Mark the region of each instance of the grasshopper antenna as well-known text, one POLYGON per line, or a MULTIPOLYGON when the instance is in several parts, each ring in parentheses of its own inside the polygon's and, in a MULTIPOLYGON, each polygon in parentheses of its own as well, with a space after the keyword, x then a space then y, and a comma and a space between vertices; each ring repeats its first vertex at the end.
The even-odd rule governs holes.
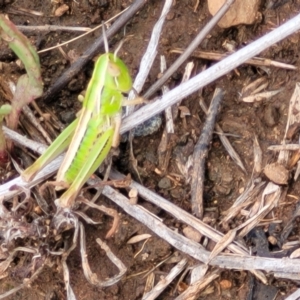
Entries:
POLYGON ((133 35, 128 35, 127 37, 123 38, 114 52, 114 60, 116 59, 118 51, 119 51, 125 42, 133 37, 133 35))
POLYGON ((109 53, 109 49, 108 42, 105 30, 105 25, 103 21, 102 23, 102 28, 103 36, 104 44, 105 52, 108 53, 109 53))

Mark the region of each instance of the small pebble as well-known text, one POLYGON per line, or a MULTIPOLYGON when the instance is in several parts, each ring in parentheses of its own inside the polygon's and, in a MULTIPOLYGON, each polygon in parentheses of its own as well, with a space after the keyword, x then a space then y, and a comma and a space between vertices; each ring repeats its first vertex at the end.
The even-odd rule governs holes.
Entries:
POLYGON ((228 280, 225 279, 220 281, 220 285, 221 289, 230 289, 232 286, 232 282, 228 280))
POLYGON ((69 6, 65 4, 64 4, 60 6, 55 10, 54 16, 55 15, 57 17, 59 17, 66 13, 69 9, 69 6))
POLYGON ((189 226, 188 226, 183 229, 183 234, 188 238, 198 243, 199 243, 202 237, 202 234, 193 228, 189 226))
POLYGON ((166 18, 168 21, 173 20, 175 17, 175 12, 172 12, 168 13, 168 14, 166 18))
POLYGON ((65 110, 67 111, 62 111, 64 112, 60 113, 60 117, 63 122, 67 124, 71 123, 74 119, 75 121, 76 116, 74 112, 69 110, 70 111, 65 110))
POLYGON ((169 178, 165 177, 161 179, 158 183, 159 188, 164 189, 169 189, 171 186, 171 180, 169 178))
POLYGON ((273 236, 269 236, 268 239, 269 243, 273 245, 277 245, 277 238, 276 238, 273 236))
POLYGON ((172 189, 170 193, 173 198, 175 199, 179 199, 184 197, 184 193, 185 193, 183 189, 179 188, 175 188, 173 189, 172 189))
POLYGON ((281 185, 285 185, 288 183, 289 175, 289 171, 282 165, 278 163, 270 163, 272 164, 268 164, 264 169, 264 175, 270 180, 277 184, 281 185))
POLYGON ((218 195, 225 196, 229 195, 231 191, 231 187, 223 185, 216 185, 214 188, 214 190, 218 195))
POLYGON ((274 127, 278 122, 279 118, 278 113, 276 109, 273 105, 269 105, 265 108, 264 113, 264 120, 265 124, 269 127, 274 127))

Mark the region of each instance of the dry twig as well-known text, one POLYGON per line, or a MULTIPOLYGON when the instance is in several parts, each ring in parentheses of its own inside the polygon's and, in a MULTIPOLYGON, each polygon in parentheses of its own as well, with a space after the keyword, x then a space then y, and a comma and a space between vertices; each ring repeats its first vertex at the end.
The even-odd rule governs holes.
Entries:
POLYGON ((196 144, 194 149, 193 160, 193 169, 191 187, 191 195, 192 211, 197 217, 202 218, 203 214, 203 188, 205 168, 205 160, 208 153, 208 148, 213 134, 213 130, 215 125, 215 119, 218 112, 219 106, 221 101, 223 97, 223 93, 221 89, 217 88, 216 87, 210 107, 208 112, 206 121, 199 139, 196 144))
MULTIPOLYGON (((269 66, 281 68, 291 70, 296 70, 297 68, 296 66, 280 62, 265 58, 258 57, 254 57, 244 62, 247 64, 258 66, 269 66)), ((202 59, 218 61, 223 59, 227 57, 230 53, 220 53, 212 52, 200 51, 197 51, 193 52, 192 57, 202 58, 202 59)), ((170 53, 176 53, 181 54, 185 51, 182 49, 177 48, 172 50, 171 49, 170 53)))
POLYGON ((212 29, 220 20, 230 7, 230 5, 236 0, 226 0, 226 1, 216 14, 212 18, 208 23, 198 34, 194 40, 193 40, 185 51, 173 64, 155 84, 145 93, 144 97, 147 99, 155 93, 172 75, 183 63, 201 43, 207 35, 212 29))

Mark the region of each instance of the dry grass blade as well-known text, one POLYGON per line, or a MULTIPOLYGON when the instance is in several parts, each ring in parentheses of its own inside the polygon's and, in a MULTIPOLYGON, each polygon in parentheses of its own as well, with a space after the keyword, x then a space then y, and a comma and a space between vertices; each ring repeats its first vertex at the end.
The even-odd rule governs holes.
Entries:
MULTIPOLYGON (((259 66, 271 66, 290 70, 294 70, 298 68, 297 67, 293 65, 287 64, 280 62, 264 58, 258 57, 253 57, 253 58, 246 61, 245 60, 245 64, 247 64, 259 66)), ((221 60, 225 58, 230 54, 228 53, 221 53, 202 51, 194 51, 192 55, 194 57, 200 58, 208 60, 217 60, 217 61, 221 60)), ((180 54, 183 53, 183 50, 179 48, 175 48, 170 51, 170 53, 176 53, 180 54)))
POLYGON ((91 271, 88 261, 88 256, 86 252, 86 240, 84 227, 82 223, 80 221, 80 250, 82 263, 84 274, 86 278, 90 283, 99 287, 105 287, 110 286, 118 282, 125 273, 126 273, 127 269, 123 263, 113 254, 108 246, 99 238, 96 240, 97 242, 100 246, 106 253, 109 259, 116 265, 119 270, 119 273, 111 278, 108 279, 103 281, 99 280, 96 274, 91 271))
POLYGON ((137 235, 131 238, 127 241, 127 244, 132 244, 137 243, 144 240, 148 239, 153 236, 149 234, 139 234, 141 235, 137 235))
POLYGON ((260 174, 262 170, 262 151, 261 149, 256 135, 255 135, 253 143, 254 162, 254 165, 253 169, 256 174, 260 174))
POLYGON ((209 272, 205 277, 200 280, 196 282, 190 286, 179 296, 174 299, 176 300, 190 300, 199 299, 196 297, 198 297, 201 291, 205 288, 214 280, 219 277, 219 271, 215 270, 216 271, 209 272))
POLYGON ((265 99, 268 99, 276 95, 282 91, 284 89, 277 89, 279 90, 269 91, 263 92, 251 95, 243 98, 242 101, 247 103, 251 103, 261 101, 265 99))
MULTIPOLYGON (((174 127, 173 117, 172 113, 172 109, 171 107, 167 107, 165 111, 166 125, 165 132, 166 136, 168 134, 172 134, 175 132, 174 127)), ((161 64, 160 70, 162 74, 166 71, 167 68, 165 56, 163 54, 161 57, 161 64)), ((163 85, 162 88, 162 93, 165 94, 170 90, 167 85, 163 85)))
MULTIPOLYGON (((174 134, 174 121, 178 115, 178 108, 181 102, 178 102, 176 106, 168 107, 166 108, 165 113, 166 124, 157 152, 158 152, 159 168, 162 172, 162 173, 166 172, 172 152, 172 150, 169 144, 171 134, 174 134)), ((189 79, 194 66, 194 65, 191 61, 186 65, 185 70, 181 84, 189 79)), ((161 72, 163 73, 166 67, 164 55, 161 58, 161 72)), ((169 90, 165 84, 162 88, 163 94, 167 93, 169 90)), ((186 178, 186 182, 189 182, 189 176, 188 172, 182 172, 186 178)))
POLYGON ((251 221, 243 228, 239 234, 239 237, 243 237, 252 229, 256 226, 258 225, 262 218, 266 216, 272 209, 278 205, 278 202, 280 198, 282 191, 280 187, 275 185, 271 183, 270 182, 265 189, 266 191, 269 187, 271 185, 276 187, 276 190, 273 190, 269 193, 265 193, 265 190, 262 196, 262 200, 266 203, 264 205, 260 205, 260 208, 258 212, 250 219, 251 221))
POLYGON ((87 32, 91 31, 91 28, 87 27, 66 26, 48 25, 34 26, 18 25, 19 26, 15 26, 21 31, 26 32, 38 31, 36 32, 49 31, 82 31, 87 32))
MULTIPOLYGON (((289 129, 293 127, 295 125, 300 123, 300 103, 299 99, 300 95, 300 83, 297 83, 295 87, 294 92, 290 100, 289 107, 288 118, 284 138, 282 142, 283 145, 286 144, 286 139, 287 141, 289 129)), ((289 151, 283 151, 285 150, 281 151, 280 151, 277 162, 283 165, 286 166, 288 162, 290 153, 289 151)))
POLYGON ((177 265, 173 267, 167 276, 166 276, 157 283, 157 284, 151 291, 144 295, 142 299, 145 300, 153 300, 157 298, 163 291, 173 280, 185 267, 187 263, 187 259, 185 258, 183 258, 177 265))
POLYGON ((228 222, 239 214, 241 210, 245 208, 255 202, 264 185, 265 185, 265 182, 261 182, 256 186, 252 183, 249 188, 241 195, 240 196, 232 206, 225 212, 225 216, 220 223, 224 223, 223 224, 228 222))
POLYGON ((209 262, 226 248, 229 244, 233 242, 235 238, 237 233, 237 229, 232 229, 234 230, 229 230, 218 242, 215 246, 208 259, 208 263, 209 262))

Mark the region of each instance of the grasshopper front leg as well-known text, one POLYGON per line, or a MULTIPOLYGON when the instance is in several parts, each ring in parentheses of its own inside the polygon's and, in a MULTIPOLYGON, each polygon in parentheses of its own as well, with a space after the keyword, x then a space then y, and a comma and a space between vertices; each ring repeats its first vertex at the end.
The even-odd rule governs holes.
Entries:
POLYGON ((21 174, 21 177, 27 182, 33 179, 37 172, 43 168, 50 162, 55 158, 66 150, 69 145, 71 140, 72 140, 76 127, 78 124, 78 119, 77 119, 71 123, 55 140, 37 160, 21 174))

